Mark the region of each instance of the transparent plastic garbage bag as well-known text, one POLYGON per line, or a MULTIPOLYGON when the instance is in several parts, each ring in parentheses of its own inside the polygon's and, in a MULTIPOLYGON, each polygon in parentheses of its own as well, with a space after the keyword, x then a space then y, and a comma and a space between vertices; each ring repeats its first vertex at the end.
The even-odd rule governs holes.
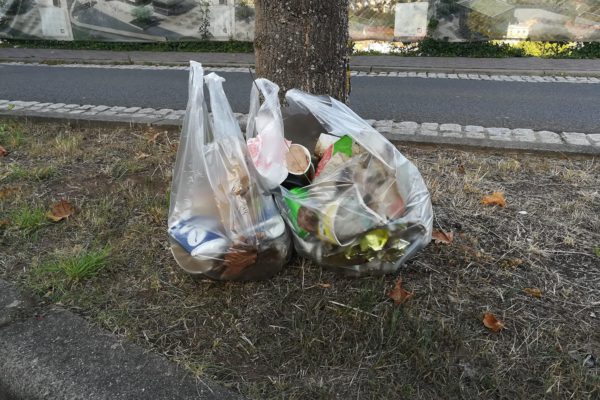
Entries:
POLYGON ((281 270, 289 258, 291 247, 289 234, 270 193, 261 184, 248 153, 241 131, 228 102, 222 87, 224 79, 214 74, 204 77, 201 63, 191 62, 188 103, 183 126, 180 144, 174 169, 168 224, 168 233, 172 252, 179 265, 188 272, 222 280, 253 280, 269 278, 281 270), (212 120, 208 114, 204 94, 204 80, 208 88, 212 113, 212 120))
POLYGON ((247 141, 252 160, 265 186, 271 189, 275 189, 286 179, 288 172, 286 165, 286 156, 289 147, 284 138, 284 127, 278 94, 280 88, 274 83, 264 78, 260 78, 255 80, 251 90, 249 115, 246 130, 247 141), (264 103, 260 103, 260 94, 264 97, 264 103))
POLYGON ((297 125, 306 121, 306 126, 310 125, 308 117, 319 122, 328 142, 334 142, 326 150, 317 167, 317 176, 309 186, 288 189, 281 187, 280 194, 275 196, 279 209, 291 230, 296 252, 324 267, 329 267, 349 276, 358 276, 396 272, 400 266, 431 241, 433 213, 428 190, 417 168, 400 153, 388 140, 341 102, 327 96, 314 96, 295 89, 287 92, 286 99, 289 105, 287 117, 297 125))

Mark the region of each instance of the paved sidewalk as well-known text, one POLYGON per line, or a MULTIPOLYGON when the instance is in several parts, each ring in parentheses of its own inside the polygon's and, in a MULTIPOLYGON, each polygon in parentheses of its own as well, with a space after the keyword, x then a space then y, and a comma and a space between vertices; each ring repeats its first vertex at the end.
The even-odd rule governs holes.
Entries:
MULTIPOLYGON (((406 71, 452 73, 483 73, 505 75, 600 76, 600 59, 543 59, 530 57, 526 58, 473 58, 451 57, 411 57, 389 56, 353 56, 351 62, 351 68, 356 71, 379 72, 406 71)), ((233 67, 248 67, 254 65, 254 53, 216 53, 117 51, 11 48, 0 48, 0 61, 17 62, 118 64, 130 64, 145 65, 149 64, 168 65, 187 65, 190 59, 201 62, 206 66, 233 67)))
MULTIPOLYGON (((367 121, 391 141, 402 142, 498 149, 518 150, 581 154, 600 155, 600 133, 535 131, 531 129, 514 129, 468 125, 429 123, 418 123, 410 121, 370 120, 367 121)), ((177 128, 181 126, 186 110, 161 109, 134 107, 117 107, 56 103, 45 103, 20 101, 0 100, 0 117, 8 118, 33 119, 64 122, 95 123, 142 124, 177 128)), ((241 128, 245 132, 247 118, 246 114, 236 114, 241 128)), ((289 136, 294 141, 302 143, 302 138, 289 136)))
POLYGON ((64 309, 42 307, 7 282, 0 280, 0 400, 42 400, 85 399, 93 400, 178 399, 214 400, 237 399, 243 398, 209 381, 196 379, 177 365, 136 345, 125 342, 108 332, 93 326, 83 319, 64 309))

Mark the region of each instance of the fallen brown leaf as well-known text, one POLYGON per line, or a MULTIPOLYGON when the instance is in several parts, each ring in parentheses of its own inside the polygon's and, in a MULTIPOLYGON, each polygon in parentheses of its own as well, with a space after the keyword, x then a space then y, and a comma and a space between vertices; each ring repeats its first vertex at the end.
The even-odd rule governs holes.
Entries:
POLYGON ((454 232, 447 232, 440 230, 433 230, 432 234, 432 238, 435 242, 437 244, 444 244, 448 245, 452 244, 454 236, 454 232))
POLYGON ((0 191, 0 199, 2 199, 7 198, 20 190, 18 187, 7 187, 1 190, 0 191))
POLYGON ((54 222, 58 222, 70 216, 74 213, 74 209, 72 205, 69 201, 63 199, 53 205, 51 209, 47 214, 47 217, 54 222))
POLYGON ((144 159, 150 156, 150 155, 146 153, 141 152, 137 154, 136 153, 135 159, 138 160, 144 159))
POLYGON ((157 142, 156 141, 158 137, 163 132, 159 132, 153 133, 153 131, 150 131, 148 136, 148 142, 149 144, 153 144, 157 142))
POLYGON ((540 298, 542 297, 542 293, 540 289, 538 288, 524 288, 523 291, 527 294, 533 297, 540 298))
POLYGON ((316 285, 322 288, 330 288, 331 286, 331 284, 325 283, 320 283, 316 285))
POLYGON ((498 332, 503 329, 505 327, 503 322, 499 320, 491 313, 487 312, 484 316, 483 321, 484 326, 494 332, 498 332))
POLYGON ((0 228, 3 228, 9 225, 10 225, 10 221, 6 219, 2 219, 4 220, 0 220, 0 228))
POLYGON ((459 164, 457 168, 458 169, 458 173, 460 174, 464 174, 466 173, 465 168, 463 164, 459 164))
POLYGON ((2 146, 0 144, 0 157, 3 157, 7 155, 8 154, 9 154, 8 150, 7 150, 2 146))
POLYGON ((414 292, 409 292, 402 288, 402 278, 398 278, 393 289, 387 294, 392 300, 394 300, 395 304, 402 304, 414 296, 414 292))
POLYGON ((503 192, 495 192, 490 195, 488 195, 484 196, 481 202, 483 205, 490 206, 494 206, 505 207, 506 205, 506 200, 503 192))

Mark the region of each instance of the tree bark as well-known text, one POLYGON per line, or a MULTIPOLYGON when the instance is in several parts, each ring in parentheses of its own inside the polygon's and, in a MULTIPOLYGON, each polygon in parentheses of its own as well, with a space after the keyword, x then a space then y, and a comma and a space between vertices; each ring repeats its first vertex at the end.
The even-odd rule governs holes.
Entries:
POLYGON ((315 94, 326 94, 346 102, 348 89, 347 74, 349 55, 348 0, 255 0, 256 13, 255 38, 256 73, 260 77, 267 78, 280 86, 282 94, 293 87, 315 94))

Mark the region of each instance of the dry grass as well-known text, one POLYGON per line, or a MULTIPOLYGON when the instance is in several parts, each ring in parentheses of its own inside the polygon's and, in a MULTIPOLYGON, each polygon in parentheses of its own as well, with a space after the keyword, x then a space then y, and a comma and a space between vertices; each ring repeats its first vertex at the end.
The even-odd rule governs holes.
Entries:
POLYGON ((37 291, 47 305, 60 302, 112 331, 180 363, 199 376, 212 378, 254 399, 375 398, 598 398, 600 394, 600 367, 588 356, 600 357, 600 261, 600 171, 597 159, 514 154, 477 153, 435 148, 401 148, 418 165, 431 189, 436 214, 435 227, 456 233, 453 245, 431 245, 401 271, 405 287, 416 295, 405 304, 397 307, 386 296, 394 281, 392 276, 345 280, 297 258, 272 281, 243 284, 214 282, 188 276, 177 267, 169 252, 166 237, 167 198, 178 135, 146 131, 96 129, 76 130, 60 125, 3 126, 2 137, 14 138, 10 156, 0 160, 0 221, 9 220, 0 225, 0 277, 20 283, 37 291), (69 198, 78 212, 66 222, 36 226, 35 235, 24 235, 13 216, 25 209, 47 208, 60 198, 69 198), (110 261, 90 277, 75 280, 55 274, 44 280, 49 265, 70 256, 81 257, 110 246, 110 261), (506 208, 483 207, 480 203, 482 195, 504 190, 509 204, 506 208), (482 316, 488 310, 506 323, 506 330, 493 334, 482 325, 482 316), (25 171, 51 167, 55 173, 38 177, 10 174, 16 168, 25 171), (529 296, 524 288, 540 288, 542 298, 529 296))

